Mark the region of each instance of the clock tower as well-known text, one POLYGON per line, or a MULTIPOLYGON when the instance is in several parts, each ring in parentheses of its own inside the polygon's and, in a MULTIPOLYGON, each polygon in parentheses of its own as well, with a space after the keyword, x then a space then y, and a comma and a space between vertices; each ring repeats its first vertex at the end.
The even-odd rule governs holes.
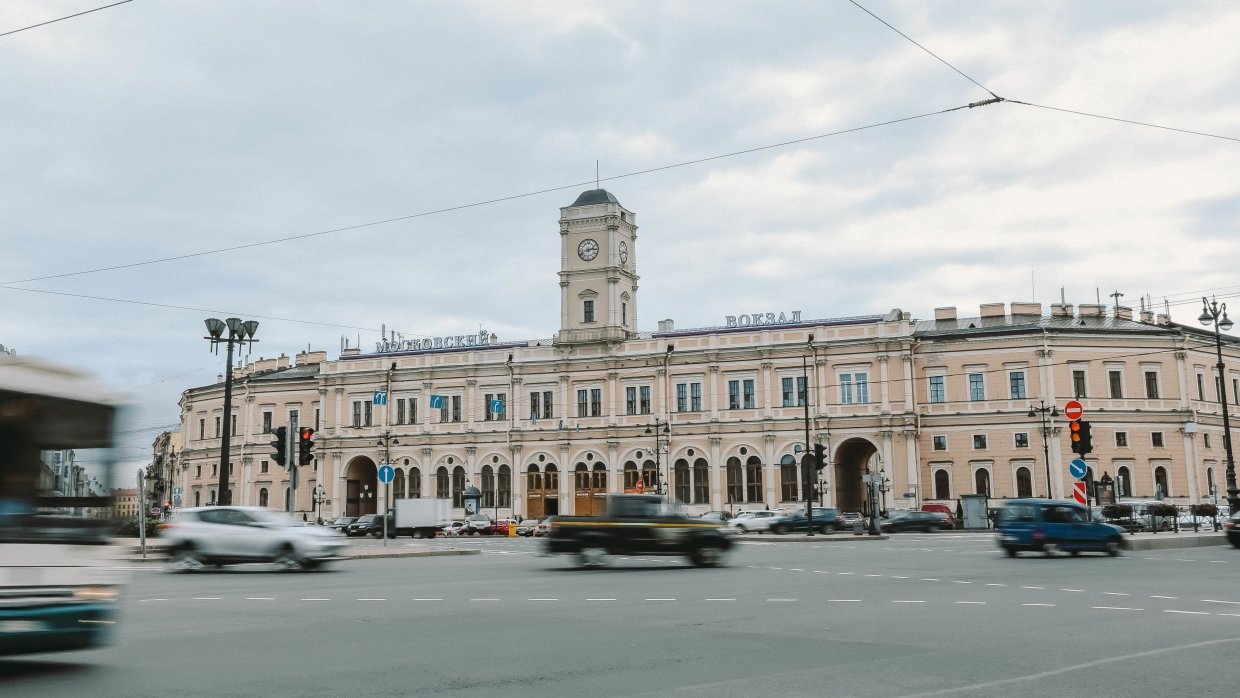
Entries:
POLYGON ((571 205, 561 208, 560 226, 561 244, 561 328, 556 337, 556 344, 574 344, 623 341, 636 335, 636 297, 638 276, 636 272, 635 243, 637 232, 634 213, 624 208, 612 194, 602 189, 584 191, 571 205))

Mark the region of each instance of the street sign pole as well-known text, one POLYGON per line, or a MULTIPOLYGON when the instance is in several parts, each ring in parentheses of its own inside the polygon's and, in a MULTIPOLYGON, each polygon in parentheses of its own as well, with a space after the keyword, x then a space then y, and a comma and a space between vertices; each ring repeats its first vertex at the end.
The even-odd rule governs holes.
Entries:
POLYGON ((138 468, 137 475, 137 487, 139 495, 138 521, 140 536, 140 545, 142 558, 146 559, 146 542, 145 538, 146 518, 146 501, 143 470, 138 468))
POLYGON ((389 463, 384 462, 378 470, 377 479, 384 484, 384 496, 382 516, 383 516, 383 546, 387 547, 388 529, 388 501, 390 490, 390 485, 394 479, 394 469, 389 463))
POLYGON ((296 413, 290 416, 289 424, 286 434, 286 460, 290 473, 289 484, 288 513, 295 518, 298 481, 298 417, 296 413))

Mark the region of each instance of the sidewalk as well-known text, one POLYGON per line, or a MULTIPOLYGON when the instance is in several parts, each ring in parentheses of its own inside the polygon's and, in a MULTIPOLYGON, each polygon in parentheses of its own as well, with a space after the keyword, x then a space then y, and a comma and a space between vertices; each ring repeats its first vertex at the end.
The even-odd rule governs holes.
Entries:
POLYGON ((864 534, 858 535, 848 532, 808 535, 804 533, 792 533, 780 535, 769 533, 760 533, 752 532, 733 535, 732 540, 739 542, 792 543, 804 542, 809 543, 852 543, 874 541, 885 541, 890 539, 890 534, 872 535, 864 534))
MULTIPOLYGON (((463 555, 481 555, 480 549, 446 547, 425 543, 415 543, 390 541, 387 547, 374 547, 350 546, 345 549, 342 557, 355 559, 421 557, 463 555)), ((158 538, 146 540, 146 558, 142 557, 139 538, 118 538, 113 541, 116 559, 138 562, 162 562, 166 560, 166 542, 158 538)))

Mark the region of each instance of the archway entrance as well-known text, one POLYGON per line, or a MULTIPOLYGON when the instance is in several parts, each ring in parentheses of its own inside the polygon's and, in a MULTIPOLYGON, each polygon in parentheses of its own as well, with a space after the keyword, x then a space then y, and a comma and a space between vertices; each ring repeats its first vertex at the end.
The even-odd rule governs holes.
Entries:
POLYGON ((582 516, 599 516, 604 514, 606 509, 607 479, 607 473, 605 465, 600 462, 595 462, 592 468, 584 462, 577 462, 574 472, 575 515, 582 516))
POLYGON ((377 467, 374 461, 365 456, 358 456, 351 460, 346 470, 346 489, 345 516, 353 517, 377 513, 377 467))
POLYGON ((867 495, 863 478, 871 461, 877 454, 876 447, 867 440, 860 438, 851 438, 842 443, 836 452, 834 466, 836 505, 839 510, 845 512, 868 512, 867 495))
POLYGON ((547 463, 544 471, 540 471, 539 464, 529 464, 526 475, 526 517, 538 520, 550 516, 559 515, 559 498, 558 469, 554 464, 547 463))

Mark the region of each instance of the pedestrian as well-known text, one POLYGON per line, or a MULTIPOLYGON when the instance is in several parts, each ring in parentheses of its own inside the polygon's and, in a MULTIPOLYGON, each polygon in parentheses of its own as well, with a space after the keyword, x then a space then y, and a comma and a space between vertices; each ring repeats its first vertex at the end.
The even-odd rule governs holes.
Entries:
POLYGON ((303 512, 303 523, 308 522, 307 514, 303 512))

